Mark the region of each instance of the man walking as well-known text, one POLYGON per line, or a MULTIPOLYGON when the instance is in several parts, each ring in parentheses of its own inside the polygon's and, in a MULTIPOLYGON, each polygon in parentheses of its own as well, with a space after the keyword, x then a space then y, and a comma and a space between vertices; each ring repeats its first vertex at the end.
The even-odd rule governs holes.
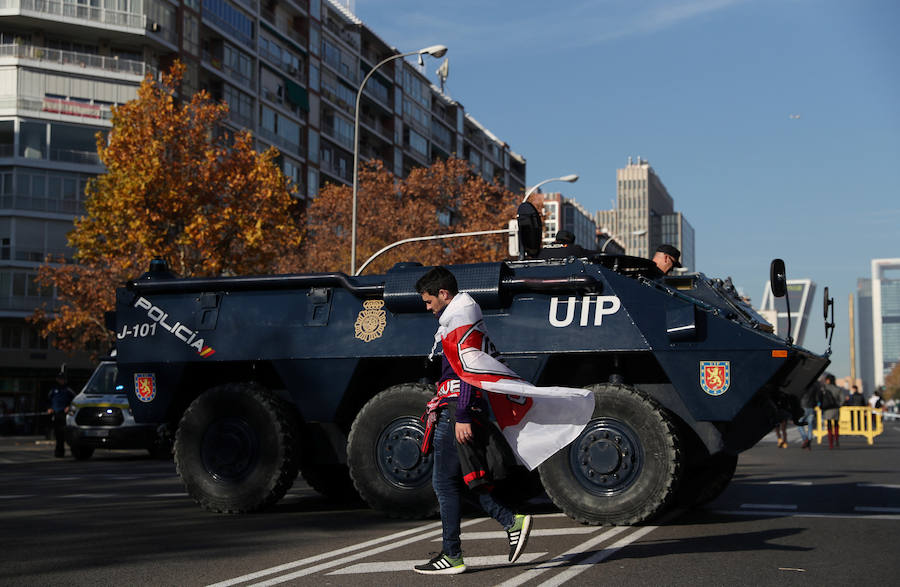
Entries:
MULTIPOLYGON (((442 552, 426 563, 413 567, 420 574, 458 574, 467 570, 462 555, 460 535, 461 511, 461 486, 462 474, 457 445, 472 443, 474 439, 473 420, 488 413, 488 406, 481 390, 460 379, 450 363, 446 354, 442 355, 442 371, 435 398, 429 403, 428 410, 432 446, 434 451, 433 486, 438 499, 442 525, 442 552)), ((518 514, 486 492, 478 494, 479 505, 505 528, 509 545, 509 561, 514 562, 526 547, 533 516, 518 514)), ((439 318, 453 301, 464 302, 462 295, 470 299, 466 294, 459 295, 455 277, 445 267, 434 267, 416 283, 416 287, 429 311, 439 318)))

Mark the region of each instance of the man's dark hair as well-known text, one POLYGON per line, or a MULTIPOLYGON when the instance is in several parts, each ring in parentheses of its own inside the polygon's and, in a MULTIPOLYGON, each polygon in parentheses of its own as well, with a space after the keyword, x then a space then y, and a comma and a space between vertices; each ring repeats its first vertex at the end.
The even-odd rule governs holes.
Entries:
POLYGON ((830 373, 826 373, 824 376, 826 383, 834 384, 835 382, 835 377, 834 375, 830 373))
POLYGON ((444 266, 436 266, 431 269, 416 282, 416 291, 421 294, 426 293, 435 297, 441 289, 447 290, 451 296, 455 296, 458 292, 458 287, 456 279, 452 273, 444 266))

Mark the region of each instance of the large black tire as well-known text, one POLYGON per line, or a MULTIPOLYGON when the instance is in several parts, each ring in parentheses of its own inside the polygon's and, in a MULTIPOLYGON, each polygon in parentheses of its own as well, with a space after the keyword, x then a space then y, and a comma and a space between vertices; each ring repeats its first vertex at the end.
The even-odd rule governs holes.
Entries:
POLYGON ((77 460, 86 460, 91 458, 95 450, 94 447, 75 444, 71 444, 70 447, 70 451, 73 457, 77 460))
POLYGON ((359 494, 372 508, 390 517, 413 519, 434 515, 439 509, 431 482, 433 459, 431 454, 421 455, 421 446, 424 435, 424 426, 420 419, 427 403, 434 395, 433 386, 409 383, 395 386, 380 392, 362 408, 353 422, 349 436, 347 452, 350 475, 359 494))
POLYGON ((701 463, 687 470, 678 493, 678 505, 684 507, 698 507, 706 504, 714 500, 726 489, 734 475, 738 461, 738 456, 721 453, 707 458, 701 463))
POLYGON ((539 468, 542 483, 549 497, 566 515, 584 524, 597 525, 605 524, 624 525, 641 523, 663 512, 672 501, 682 475, 682 459, 679 440, 669 416, 654 400, 624 385, 599 384, 590 387, 595 397, 595 407, 592 419, 579 437, 568 446, 543 463, 539 468))
POLYGON ((218 386, 203 393, 186 410, 177 429, 175 444, 176 469, 189 493, 204 509, 224 513, 243 513, 261 510, 279 501, 291 486, 298 470, 298 451, 295 430, 285 404, 270 392, 256 385, 240 383, 218 386))

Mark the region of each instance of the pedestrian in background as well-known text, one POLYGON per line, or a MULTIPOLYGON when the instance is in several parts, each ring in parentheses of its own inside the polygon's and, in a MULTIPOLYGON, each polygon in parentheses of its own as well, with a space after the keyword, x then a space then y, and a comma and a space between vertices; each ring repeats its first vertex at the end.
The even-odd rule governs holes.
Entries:
POLYGON ((851 386, 851 393, 843 405, 857 407, 862 407, 866 406, 866 401, 862 393, 861 393, 856 385, 851 386))
POLYGON ((807 388, 801 398, 801 406, 804 411, 801 421, 805 423, 798 426, 802 441, 801 449, 811 450, 811 431, 815 426, 815 409, 820 392, 821 385, 819 381, 813 381, 807 388))
POLYGON ((822 418, 826 421, 829 444, 829 449, 839 448, 839 426, 840 408, 844 390, 835 384, 835 376, 829 373, 825 373, 825 384, 822 386, 818 404, 822 412, 822 418))
POLYGON ((56 438, 55 457, 60 458, 65 457, 65 422, 70 403, 74 399, 75 395, 72 389, 68 386, 65 374, 61 373, 56 376, 56 384, 50 391, 48 395, 49 404, 48 413, 51 415, 53 427, 56 438))

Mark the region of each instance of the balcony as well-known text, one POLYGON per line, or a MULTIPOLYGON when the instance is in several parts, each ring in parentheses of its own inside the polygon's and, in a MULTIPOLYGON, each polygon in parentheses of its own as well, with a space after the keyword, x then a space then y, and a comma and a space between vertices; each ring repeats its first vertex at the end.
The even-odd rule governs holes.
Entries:
POLYGON ((85 214, 83 196, 74 197, 56 197, 8 194, 0 195, 0 209, 7 209, 46 212, 73 215, 81 215, 85 214))
POLYGON ((146 15, 119 11, 77 3, 48 0, 0 0, 0 10, 17 10, 21 13, 37 13, 43 17, 49 16, 86 21, 90 24, 110 25, 146 30, 147 19, 146 15))
POLYGON ((209 51, 204 50, 202 55, 204 63, 210 67, 225 74, 227 77, 236 82, 242 87, 246 88, 253 84, 253 79, 226 63, 223 63, 222 59, 213 55, 209 51))
POLYGON ((326 30, 359 52, 360 46, 359 30, 353 25, 343 25, 328 17, 324 23, 324 30, 326 30))
POLYGON ((71 163, 95 165, 101 165, 98 154, 91 151, 83 151, 71 149, 50 149, 50 160, 55 161, 71 163))
POLYGON ((326 123, 322 127, 322 132, 327 138, 340 145, 352 152, 354 148, 353 136, 344 136, 336 134, 334 127, 326 123))
POLYGON ((309 44, 308 37, 294 28, 294 22, 289 16, 284 13, 262 8, 259 13, 264 19, 273 25, 277 33, 293 41, 306 50, 309 44))
POLYGON ((302 146, 266 128, 260 127, 256 132, 258 136, 291 154, 303 157, 305 156, 305 152, 302 146))
POLYGON ((321 171, 349 183, 352 182, 352 174, 350 168, 353 165, 346 165, 342 166, 331 161, 322 160, 320 164, 320 171, 321 171))
POLYGON ((392 142, 392 129, 386 125, 379 119, 367 114, 364 112, 360 114, 360 122, 368 128, 372 130, 382 138, 388 142, 392 142))
POLYGON ((382 85, 378 83, 374 83, 371 78, 364 88, 363 93, 368 96, 374 99, 390 110, 391 106, 388 90, 382 85))
POLYGON ((56 50, 27 44, 2 44, 0 48, 0 58, 9 57, 65 66, 74 66, 87 69, 101 70, 118 74, 132 75, 142 77, 149 72, 155 75, 156 70, 142 61, 137 61, 77 52, 56 50))
POLYGON ((112 113, 109 105, 99 105, 82 102, 43 97, 9 97, 0 99, 0 111, 10 110, 40 112, 58 116, 42 117, 61 119, 62 115, 107 121, 112 119, 112 113))

